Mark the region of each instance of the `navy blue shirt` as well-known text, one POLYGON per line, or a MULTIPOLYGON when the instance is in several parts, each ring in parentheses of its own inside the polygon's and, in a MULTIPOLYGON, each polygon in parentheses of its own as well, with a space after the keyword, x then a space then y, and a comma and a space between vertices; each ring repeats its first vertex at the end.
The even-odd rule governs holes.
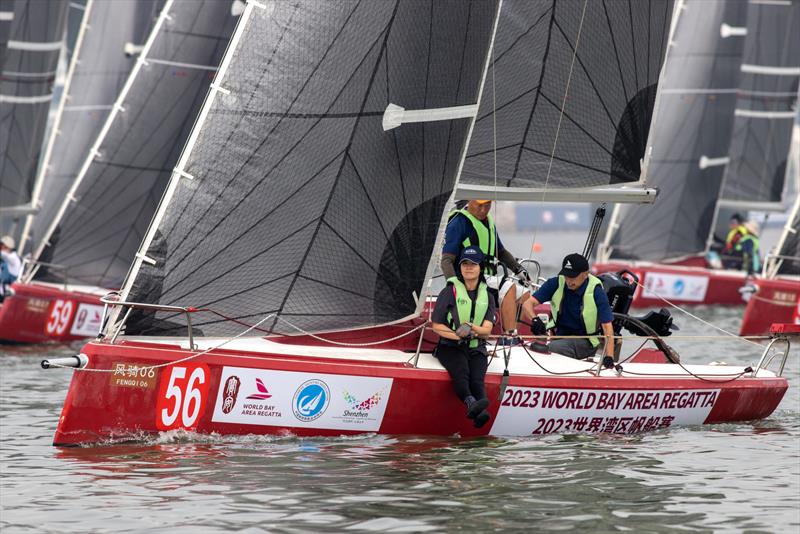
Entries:
MULTIPOLYGON (((587 335, 581 315, 581 308, 584 294, 588 285, 588 278, 576 291, 572 291, 568 286, 564 285, 564 295, 561 305, 561 311, 556 328, 556 334, 561 335, 587 335)), ((594 289, 594 297, 598 312, 598 319, 601 324, 613 321, 613 316, 607 296, 601 284, 594 289)), ((532 296, 541 303, 549 302, 558 288, 558 277, 552 277, 545 282, 532 296)))
MULTIPOLYGON (((468 218, 462 214, 453 217, 449 222, 446 228, 445 237, 445 243, 442 252, 452 254, 458 257, 463 249, 462 245, 465 239, 472 237, 474 232, 472 224, 468 218)), ((498 235, 497 242, 496 252, 498 256, 504 248, 498 235)), ((488 219, 481 222, 483 222, 488 230, 488 219)), ((471 243, 476 247, 479 243, 471 243)))

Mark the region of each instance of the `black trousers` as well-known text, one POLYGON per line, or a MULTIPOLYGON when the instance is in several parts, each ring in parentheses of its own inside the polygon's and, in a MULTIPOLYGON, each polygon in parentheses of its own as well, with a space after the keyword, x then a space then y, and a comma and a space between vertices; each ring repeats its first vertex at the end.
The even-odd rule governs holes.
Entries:
POLYGON ((446 345, 440 343, 437 347, 435 355, 448 372, 451 378, 456 395, 463 401, 470 395, 478 400, 486 397, 484 385, 484 380, 488 365, 488 357, 483 351, 466 347, 446 345))

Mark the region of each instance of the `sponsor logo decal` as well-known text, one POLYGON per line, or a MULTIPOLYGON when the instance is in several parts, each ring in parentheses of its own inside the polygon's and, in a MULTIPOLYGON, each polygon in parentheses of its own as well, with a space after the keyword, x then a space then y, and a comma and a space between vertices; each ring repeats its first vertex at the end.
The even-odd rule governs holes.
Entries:
POLYGON ((224 393, 222 409, 223 413, 228 414, 232 411, 235 405, 238 394, 241 385, 241 381, 237 376, 233 375, 226 380, 224 388, 224 393))
POLYGON ((265 400, 271 398, 272 396, 260 378, 256 378, 255 382, 259 393, 255 393, 248 396, 247 399, 254 400, 265 400))
POLYGON ((305 382, 297 389, 293 398, 292 407, 295 417, 301 421, 307 422, 319 418, 326 410, 330 401, 330 391, 326 383, 317 379, 313 379, 305 382))
POLYGON ((683 292, 685 287, 685 283, 680 279, 679 279, 674 282, 673 287, 673 294, 677 295, 681 295, 683 292))
POLYGON ((644 278, 643 291, 641 296, 647 298, 656 298, 663 297, 669 299, 679 299, 683 301, 698 302, 702 302, 705 298, 708 288, 709 281, 708 276, 680 275, 652 272, 646 272, 644 278))
POLYGON ((389 400, 393 381, 389 378, 348 375, 340 375, 224 366, 221 372, 212 421, 216 422, 268 426, 283 428, 308 428, 350 430, 373 432, 380 429, 389 400), (233 400, 233 391, 229 391, 231 383, 239 385, 233 400))

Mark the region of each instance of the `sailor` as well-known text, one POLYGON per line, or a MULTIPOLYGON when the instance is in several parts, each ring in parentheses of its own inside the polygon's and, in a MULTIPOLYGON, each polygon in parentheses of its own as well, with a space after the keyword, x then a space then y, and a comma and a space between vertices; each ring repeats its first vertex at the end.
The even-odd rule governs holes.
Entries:
POLYGON ((486 259, 484 263, 484 273, 487 284, 500 307, 500 321, 505 333, 500 343, 506 345, 512 345, 522 342, 516 336, 517 310, 531 295, 525 288, 525 284, 530 282, 530 276, 509 251, 505 249, 497 234, 494 222, 490 214, 492 200, 471 200, 464 207, 453 212, 446 228, 444 244, 441 261, 441 269, 450 284, 456 279, 455 262, 465 248, 470 246, 477 247, 482 251, 486 259), (497 270, 497 262, 501 263, 517 275, 517 279, 501 277, 497 270))
POLYGON ((741 268, 741 248, 736 246, 744 236, 749 233, 745 225, 743 216, 735 212, 731 217, 729 223, 729 231, 726 237, 725 243, 722 249, 721 254, 723 261, 723 265, 727 268, 741 268))
POLYGON ((21 271, 22 262, 20 257, 15 250, 15 241, 11 236, 5 235, 0 240, 0 297, 7 294, 7 287, 18 279, 21 271))
POLYGON ((600 344, 599 334, 601 329, 605 340, 605 351, 602 364, 608 368, 613 367, 614 345, 613 316, 607 296, 599 279, 589 273, 589 264, 586 258, 580 254, 574 253, 566 256, 562 262, 562 268, 558 276, 548 279, 525 304, 529 313, 533 316, 533 308, 541 303, 551 302, 551 318, 547 326, 557 336, 585 336, 551 340, 548 346, 549 351, 577 359, 593 357, 600 344))
POLYGON ((484 379, 488 365, 488 359, 485 339, 492 331, 496 308, 482 273, 482 267, 485 257, 479 247, 469 246, 462 251, 459 261, 459 275, 440 292, 431 318, 433 329, 440 337, 435 354, 450 375, 456 395, 466 404, 468 418, 473 419, 475 427, 480 428, 489 421, 490 415, 486 409, 489 405, 484 386, 484 379))
POLYGON ((741 253, 742 261, 742 268, 750 275, 761 271, 761 263, 759 247, 759 241, 758 234, 760 229, 757 222, 752 220, 745 223, 746 234, 741 237, 735 245, 735 249, 741 253))

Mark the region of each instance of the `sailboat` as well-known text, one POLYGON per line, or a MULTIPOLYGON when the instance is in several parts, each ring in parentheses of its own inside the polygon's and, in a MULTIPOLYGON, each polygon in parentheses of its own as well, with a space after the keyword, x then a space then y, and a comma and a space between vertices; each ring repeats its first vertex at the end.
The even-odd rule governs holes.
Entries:
MULTIPOLYGON (((763 335, 769 332, 773 323, 788 323, 800 325, 800 189, 798 189, 793 207, 790 212, 783 231, 774 251, 765 258, 762 274, 752 285, 753 292, 749 296, 740 328, 740 335, 745 336, 763 335)), ((800 186, 800 121, 796 118, 794 127, 792 147, 789 153, 787 168, 787 177, 793 177, 800 186)))
POLYGON ((718 224, 727 224, 726 208, 738 210, 784 210, 781 200, 800 68, 800 3, 687 2, 677 21, 675 65, 667 65, 666 81, 673 93, 660 111, 671 118, 659 123, 664 130, 654 133, 666 137, 652 163, 652 184, 660 188, 660 200, 653 208, 615 207, 596 272, 630 270, 640 279, 633 306, 662 306, 666 303, 744 305, 740 290, 750 278, 744 271, 714 268, 706 260, 718 224), (708 18, 698 19, 692 11, 702 11, 708 18), (686 44, 682 59, 679 51, 682 42, 686 44), (671 66, 676 67, 670 79, 671 66))
POLYGON ((123 2, 88 1, 82 33, 70 71, 71 76, 49 150, 44 179, 52 188, 44 200, 42 216, 29 226, 38 243, 27 269, 0 310, 0 339, 16 342, 67 341, 92 337, 99 333, 104 307, 99 298, 110 290, 119 288, 160 198, 232 32, 236 20, 229 0, 123 2))
POLYGON ((34 209, 32 195, 41 146, 45 134, 59 58, 63 51, 69 1, 65 0, 10 0, 0 5, 0 67, 2 74, 0 81, 0 189, 0 235, 9 235, 18 242, 21 229, 20 220, 34 209))
POLYGON ((452 393, 449 377, 433 355, 421 349, 426 296, 449 206, 454 198, 475 195, 588 196, 648 199, 653 192, 630 185, 639 182, 672 13, 671 1, 628 3, 511 1, 282 3, 251 0, 246 6, 175 171, 120 293, 103 299, 112 308, 104 334, 69 359, 44 362, 43 366, 76 366, 54 438, 56 446, 138 439, 163 431, 189 430, 201 433, 331 435, 369 432, 440 435, 526 435, 558 432, 629 433, 688 424, 761 418, 771 414, 787 389, 786 379, 760 365, 750 368, 662 363, 675 355, 664 345, 659 363, 626 362, 617 369, 600 370, 597 364, 553 355, 535 355, 518 346, 491 361, 486 381, 493 423, 477 429, 463 415, 463 406, 452 393))

